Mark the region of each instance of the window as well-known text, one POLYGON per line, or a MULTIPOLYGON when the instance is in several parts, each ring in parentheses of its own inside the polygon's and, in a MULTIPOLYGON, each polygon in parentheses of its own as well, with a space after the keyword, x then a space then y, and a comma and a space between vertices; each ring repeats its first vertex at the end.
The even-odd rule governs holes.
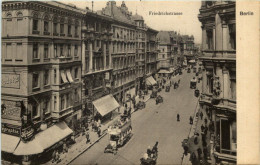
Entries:
POLYGON ((40 116, 39 115, 38 105, 36 102, 33 106, 32 104, 32 114, 33 118, 40 116))
POLYGON ((58 33, 57 27, 57 23, 54 23, 53 26, 53 31, 54 33, 58 33))
POLYGON ((63 44, 61 44, 60 47, 60 56, 63 56, 63 44))
POLYGON ((7 43, 6 46, 7 50, 6 51, 6 59, 12 59, 12 47, 11 43, 7 43))
POLYGON ((214 82, 213 77, 212 75, 208 75, 207 78, 208 91, 209 93, 213 93, 213 80, 214 82))
POLYGON ((71 35, 71 25, 68 25, 68 35, 71 35))
POLYGON ((76 80, 78 77, 78 68, 75 68, 75 74, 74 75, 76 80))
POLYGON ((211 49, 209 50, 213 49, 213 31, 212 30, 208 30, 206 31, 207 35, 207 40, 206 40, 208 48, 209 49, 211 49))
POLYGON ((16 53, 16 59, 23 59, 23 54, 22 43, 17 43, 17 47, 15 48, 17 48, 16 53))
POLYGON ((77 38, 78 34, 78 26, 75 26, 75 35, 77 38))
POLYGON ((76 89, 75 88, 74 93, 75 102, 78 102, 79 100, 78 90, 76 89))
POLYGON ((38 44, 36 43, 34 44, 33 45, 33 57, 34 59, 38 59, 38 44))
POLYGON ((230 35, 229 33, 230 37, 230 42, 229 40, 231 48, 231 49, 235 50, 236 48, 236 25, 235 24, 231 24, 227 27, 229 27, 229 31, 230 35))
POLYGON ((66 107, 68 108, 70 105, 70 95, 68 94, 66 94, 66 107))
POLYGON ((44 73, 44 85, 48 85, 49 83, 49 70, 45 70, 44 73))
POLYGON ((64 24, 60 24, 60 33, 63 34, 64 34, 64 24))
POLYGON ((57 74, 57 72, 55 68, 54 70, 54 84, 56 84, 57 74))
POLYGON ((54 110, 58 109, 57 108, 57 98, 58 97, 54 96, 54 110))
POLYGON ((39 86, 39 74, 37 73, 33 73, 33 84, 32 82, 33 88, 38 88, 39 86))
POLYGON ((62 95, 61 98, 61 110, 65 109, 65 95, 62 95))
POLYGON ((71 45, 68 45, 68 57, 72 56, 71 55, 71 45))
POLYGON ((44 32, 48 32, 49 28, 49 22, 48 21, 44 21, 44 32))
POLYGON ((74 56, 78 56, 78 45, 75 45, 74 54, 74 56))
POLYGON ((48 52, 49 48, 48 50, 48 44, 44 44, 44 59, 48 59, 49 57, 48 52))
POLYGON ((41 109, 43 109, 43 113, 46 114, 50 112, 49 103, 49 99, 45 99, 47 100, 44 100, 43 104, 43 108, 41 109))
POLYGON ((38 20, 37 19, 33 19, 33 30, 36 31, 38 30, 38 20))
POLYGON ((57 44, 54 44, 54 57, 57 57, 57 44))

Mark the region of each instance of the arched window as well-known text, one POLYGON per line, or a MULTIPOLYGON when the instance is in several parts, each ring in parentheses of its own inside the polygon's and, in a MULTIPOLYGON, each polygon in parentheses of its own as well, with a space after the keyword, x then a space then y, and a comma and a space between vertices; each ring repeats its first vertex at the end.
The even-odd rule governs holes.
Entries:
POLYGON ((57 16, 54 16, 53 19, 53 35, 58 35, 58 20, 57 16))
POLYGON ((39 23, 38 19, 38 15, 39 14, 35 13, 33 15, 33 31, 38 31, 38 21, 39 23))
POLYGON ((47 34, 49 34, 45 32, 49 32, 49 19, 48 15, 45 15, 44 18, 44 32, 45 36, 47 34))

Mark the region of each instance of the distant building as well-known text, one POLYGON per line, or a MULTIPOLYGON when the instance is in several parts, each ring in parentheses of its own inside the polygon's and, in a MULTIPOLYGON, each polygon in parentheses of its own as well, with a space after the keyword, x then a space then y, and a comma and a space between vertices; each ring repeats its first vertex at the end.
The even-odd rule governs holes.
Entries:
POLYGON ((202 24, 202 55, 199 59, 202 63, 204 68, 202 75, 202 95, 200 101, 200 108, 207 112, 214 126, 210 132, 211 143, 211 159, 213 164, 220 164, 231 163, 236 164, 237 156, 237 143, 236 104, 236 30, 235 7, 236 3, 232 1, 203 1, 200 9, 199 20, 202 24))

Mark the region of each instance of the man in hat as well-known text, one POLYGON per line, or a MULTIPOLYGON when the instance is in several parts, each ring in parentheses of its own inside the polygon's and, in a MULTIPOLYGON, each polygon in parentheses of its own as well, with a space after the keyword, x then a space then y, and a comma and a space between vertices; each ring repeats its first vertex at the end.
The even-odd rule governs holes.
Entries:
POLYGON ((191 115, 190 117, 189 121, 190 119, 190 123, 192 126, 193 122, 193 119, 191 115))
POLYGON ((180 116, 178 112, 177 116, 177 120, 179 123, 180 119, 180 116))

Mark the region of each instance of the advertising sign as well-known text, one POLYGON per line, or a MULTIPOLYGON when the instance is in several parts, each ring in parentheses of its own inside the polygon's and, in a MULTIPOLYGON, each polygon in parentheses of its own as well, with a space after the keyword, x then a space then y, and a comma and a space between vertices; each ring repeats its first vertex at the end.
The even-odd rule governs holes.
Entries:
POLYGON ((11 124, 2 123, 2 130, 1 128, 2 133, 9 134, 9 135, 18 136, 19 138, 20 134, 20 127, 19 126, 9 125, 11 124))
POLYGON ((21 119, 20 114, 21 116, 21 102, 17 101, 3 100, 2 99, 1 112, 2 118, 10 119, 19 120, 21 119))
POLYGON ((20 87, 20 75, 18 74, 2 73, 1 78, 1 86, 4 88, 12 88, 19 89, 20 87))

